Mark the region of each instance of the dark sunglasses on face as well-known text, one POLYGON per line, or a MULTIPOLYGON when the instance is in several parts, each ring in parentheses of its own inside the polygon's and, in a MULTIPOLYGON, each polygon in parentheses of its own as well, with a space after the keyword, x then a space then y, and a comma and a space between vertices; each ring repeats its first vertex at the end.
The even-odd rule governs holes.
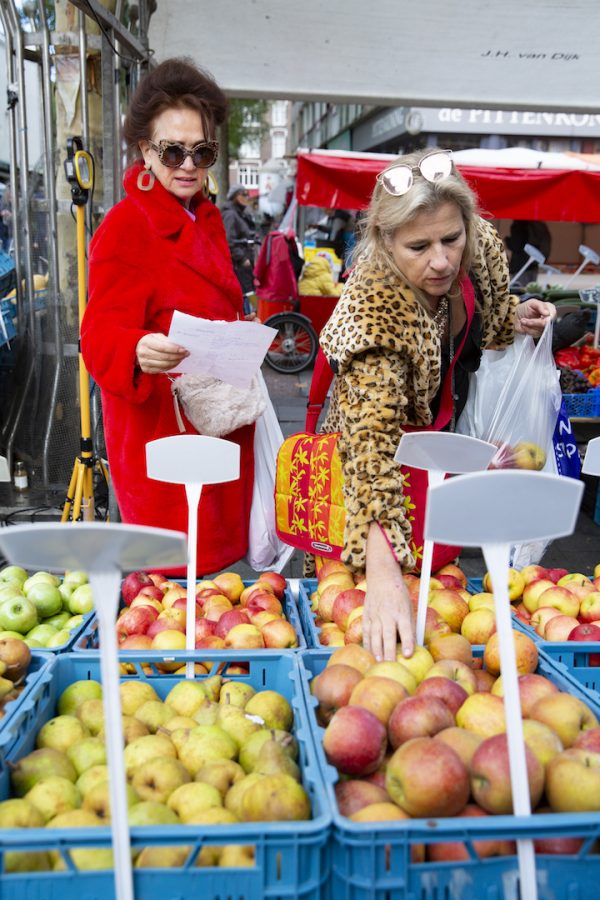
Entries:
POLYGON ((174 168, 181 167, 189 155, 195 168, 208 168, 214 164, 218 156, 219 145, 217 141, 201 141, 188 150, 182 143, 165 140, 161 140, 157 143, 149 141, 149 146, 157 153, 160 163, 167 167, 174 168))

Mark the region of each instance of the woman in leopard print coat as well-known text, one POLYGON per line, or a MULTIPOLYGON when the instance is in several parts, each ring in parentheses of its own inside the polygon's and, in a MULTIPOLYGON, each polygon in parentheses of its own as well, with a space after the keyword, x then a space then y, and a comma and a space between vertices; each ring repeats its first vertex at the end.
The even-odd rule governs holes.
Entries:
MULTIPOLYGON (((520 304, 509 292, 508 267, 503 245, 493 227, 477 215, 475 197, 443 151, 435 151, 439 169, 430 180, 421 173, 422 153, 400 157, 379 175, 355 254, 356 266, 331 317, 320 335, 320 344, 336 375, 329 412, 322 430, 341 432, 338 447, 343 469, 346 516, 344 561, 355 570, 366 570, 367 589, 363 618, 364 645, 378 658, 395 659, 398 633, 405 657, 413 654, 414 640, 411 604, 401 575, 416 565, 410 547, 411 527, 406 515, 397 465, 393 458, 405 426, 428 427, 440 400, 439 389, 449 362, 449 323, 456 346, 467 330, 460 363, 455 367, 456 415, 466 400, 468 372, 478 368, 481 348, 502 348, 512 343, 515 331, 539 336, 548 318, 555 315, 554 306, 532 299, 520 304), (475 291, 477 312, 468 328, 461 284, 467 272, 475 291)), ((425 174, 431 176, 432 167, 425 163, 425 174)))

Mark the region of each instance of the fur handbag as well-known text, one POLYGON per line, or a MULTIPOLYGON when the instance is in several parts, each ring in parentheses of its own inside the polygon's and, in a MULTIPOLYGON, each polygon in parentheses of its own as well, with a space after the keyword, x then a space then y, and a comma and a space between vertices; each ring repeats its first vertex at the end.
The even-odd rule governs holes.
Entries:
POLYGON ((182 418, 180 405, 189 421, 199 433, 207 436, 220 437, 229 434, 243 426, 254 423, 264 412, 266 405, 257 377, 254 376, 248 388, 239 388, 212 376, 191 374, 184 374, 178 377, 170 378, 176 417, 180 431, 185 432, 186 428, 182 418))

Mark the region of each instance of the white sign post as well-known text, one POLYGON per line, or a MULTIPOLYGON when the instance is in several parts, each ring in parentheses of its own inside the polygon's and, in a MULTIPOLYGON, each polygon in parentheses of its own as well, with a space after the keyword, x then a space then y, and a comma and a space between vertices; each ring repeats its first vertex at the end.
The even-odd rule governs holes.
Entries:
MULTIPOLYGON (((193 650, 195 646, 195 597, 198 518, 198 508, 203 485, 232 481, 239 478, 240 447, 233 442, 217 438, 199 435, 177 435, 156 440, 146 444, 147 473, 150 478, 170 483, 184 485, 188 507, 187 599, 186 610, 186 650, 193 650)), ((194 678, 195 670, 193 660, 186 663, 186 679, 194 678)))
MULTIPOLYGON (((481 546, 493 585, 503 684, 511 783, 514 815, 529 816, 531 811, 521 710, 508 589, 509 552, 512 543, 558 538, 572 533, 575 527, 584 486, 582 482, 558 476, 531 472, 503 470, 471 474, 447 481, 432 488, 428 493, 425 533, 427 538, 443 542, 457 541, 464 546, 481 546)), ((537 900, 537 889, 534 848, 532 840, 518 840, 520 896, 529 900, 537 900)))
MULTIPOLYGON (((428 487, 442 483, 447 474, 462 474, 486 469, 497 450, 495 446, 482 440, 459 434, 447 432, 417 432, 403 434, 394 458, 397 463, 428 471, 428 487)), ((433 553, 433 541, 425 539, 424 541, 416 625, 416 643, 423 645, 433 553)))
POLYGON ((28 568, 60 572, 66 569, 85 569, 88 573, 99 623, 101 680, 103 688, 103 705, 106 728, 116 900, 134 900, 125 774, 123 758, 123 739, 118 656, 115 620, 118 608, 122 573, 147 567, 151 561, 158 567, 174 567, 182 564, 185 559, 185 535, 178 532, 127 525, 83 522, 75 526, 64 523, 44 523, 0 529, 0 548, 12 564, 28 568))

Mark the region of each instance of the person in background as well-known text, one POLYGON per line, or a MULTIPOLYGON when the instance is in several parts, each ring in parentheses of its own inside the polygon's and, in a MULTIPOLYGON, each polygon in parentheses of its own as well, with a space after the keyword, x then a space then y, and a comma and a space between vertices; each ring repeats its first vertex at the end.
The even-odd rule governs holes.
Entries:
POLYGON ((402 575, 414 569, 416 561, 411 548, 411 526, 394 456, 404 429, 425 429, 433 423, 441 402, 440 386, 454 361, 453 416, 448 417, 448 428, 466 403, 469 372, 478 369, 482 347, 504 347, 513 342, 515 331, 538 336, 556 312, 554 305, 532 298, 520 304, 508 291, 508 270, 504 246, 492 226, 478 215, 475 196, 455 168, 447 150, 401 156, 379 174, 355 252, 355 267, 331 316, 320 335, 320 344, 336 376, 328 414, 321 430, 340 433, 338 445, 344 479, 343 489, 346 514, 344 561, 353 571, 366 572, 367 585, 363 618, 364 645, 378 658, 395 659, 398 635, 404 656, 413 655, 414 637, 411 604, 402 575))
MULTIPOLYGON (((527 262, 530 256, 525 249, 525 243, 536 247, 547 260, 551 249, 551 236, 547 225, 544 221, 516 220, 511 223, 510 233, 505 239, 506 248, 511 251, 509 261, 509 274, 513 277, 527 262)), ((539 268, 537 261, 533 261, 523 273, 519 280, 519 285, 523 286, 537 280, 539 268)))
POLYGON ((227 199, 222 208, 223 220, 235 272, 245 297, 254 293, 254 279, 253 272, 255 257, 256 226, 249 209, 251 200, 248 190, 241 184, 234 184, 228 192, 227 199))
POLYGON ((0 249, 7 253, 11 250, 13 226, 11 189, 9 184, 6 184, 4 191, 0 200, 0 249))
POLYGON ((311 296, 339 296, 343 288, 342 284, 334 282, 330 262, 325 256, 316 255, 312 259, 305 263, 298 285, 299 294, 311 296))
MULTIPOLYGON (((243 298, 232 265, 220 211, 207 197, 207 174, 219 155, 215 129, 226 119, 227 99, 212 77, 185 59, 168 59, 141 79, 127 112, 123 130, 131 162, 124 176, 125 198, 108 212, 91 240, 89 264, 89 299, 81 327, 81 351, 88 371, 101 388, 108 462, 123 522, 187 531, 186 488, 150 479, 146 472, 146 442, 179 434, 169 372, 190 354, 168 337, 174 310, 205 319, 233 321, 243 316, 243 298)), ((245 426, 226 436, 240 447, 240 480, 203 487, 199 508, 197 563, 199 573, 212 573, 231 565, 246 554, 254 472, 253 442, 254 426, 245 426)), ((196 433, 191 423, 184 419, 187 433, 196 433)))

